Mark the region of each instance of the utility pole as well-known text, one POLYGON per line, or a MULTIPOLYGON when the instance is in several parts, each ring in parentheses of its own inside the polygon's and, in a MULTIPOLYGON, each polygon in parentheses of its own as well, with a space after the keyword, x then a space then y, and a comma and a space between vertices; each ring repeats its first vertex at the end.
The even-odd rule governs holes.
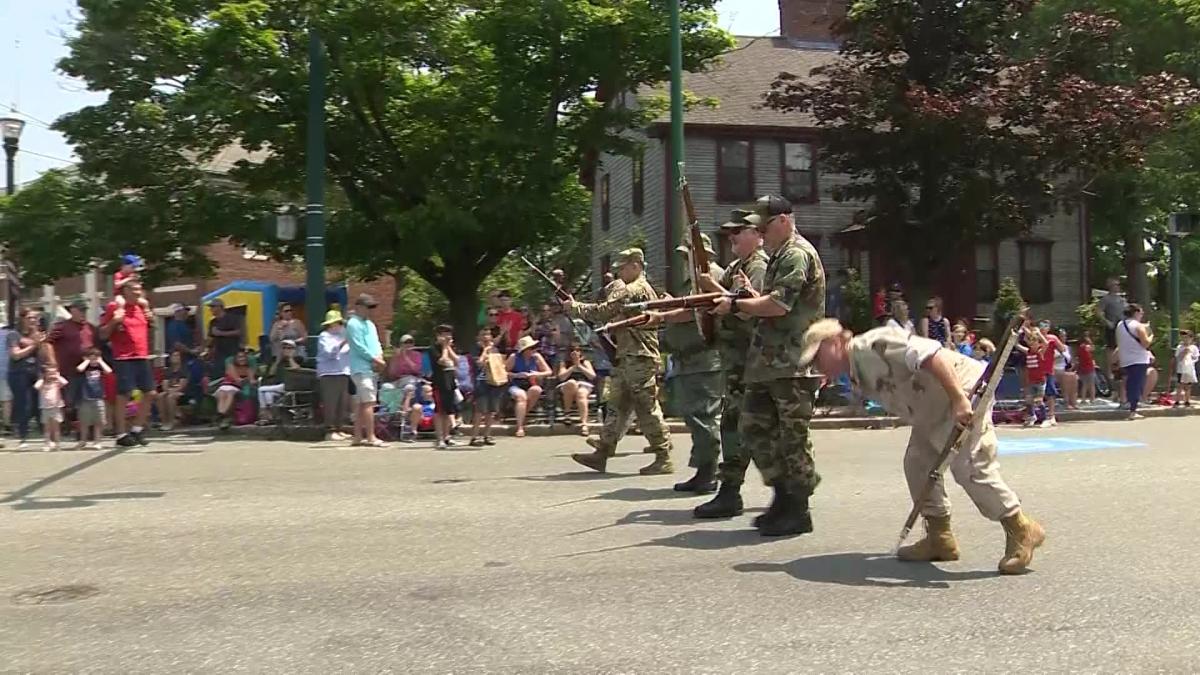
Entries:
POLYGON ((1171 275, 1170 314, 1171 324, 1169 346, 1173 349, 1179 342, 1179 336, 1181 321, 1181 240, 1192 232, 1200 223, 1200 214, 1192 213, 1172 213, 1170 216, 1168 233, 1171 275))

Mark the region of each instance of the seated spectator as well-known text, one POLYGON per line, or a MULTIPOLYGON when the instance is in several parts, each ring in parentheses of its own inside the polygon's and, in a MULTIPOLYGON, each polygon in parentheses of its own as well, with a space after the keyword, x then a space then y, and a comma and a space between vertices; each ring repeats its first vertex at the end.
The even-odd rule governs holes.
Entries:
POLYGON ((583 437, 589 435, 588 416, 588 398, 594 387, 596 372, 589 361, 584 357, 581 345, 572 345, 560 366, 556 377, 559 381, 558 388, 562 395, 564 415, 578 408, 581 423, 580 432, 583 437))
POLYGON ((496 444, 490 434, 492 424, 498 416, 504 385, 493 385, 488 382, 487 368, 489 359, 501 354, 496 348, 491 330, 485 327, 477 333, 477 347, 471 352, 475 369, 473 426, 469 445, 473 447, 492 446, 496 444), (483 428, 483 436, 479 437, 481 424, 483 428))
POLYGON ((409 408, 409 431, 400 438, 401 442, 410 443, 415 442, 418 431, 432 427, 436 412, 433 387, 428 383, 423 383, 413 396, 409 408))
POLYGON ((258 400, 260 417, 259 424, 269 424, 272 420, 271 408, 277 400, 283 396, 285 390, 284 371, 299 369, 303 366, 297 359, 297 345, 294 340, 285 338, 280 343, 281 353, 277 355, 273 363, 269 366, 258 387, 258 400))
POLYGON ((236 400, 252 400, 254 395, 254 388, 257 383, 257 375, 250 363, 248 352, 243 348, 234 355, 232 360, 227 367, 220 385, 216 391, 217 411, 222 429, 228 429, 231 423, 230 418, 236 400))
POLYGON ((553 372, 542 356, 536 352, 537 343, 531 336, 524 336, 517 342, 517 351, 508 356, 506 367, 509 373, 510 385, 508 391, 514 400, 517 428, 515 433, 516 437, 525 437, 525 423, 528 410, 536 406, 543 392, 539 382, 542 378, 552 377, 553 372))
POLYGON ((163 396, 159 399, 162 403, 161 418, 163 431, 171 431, 178 420, 179 412, 179 405, 188 403, 188 396, 190 376, 185 358, 187 346, 175 350, 170 353, 162 385, 163 396))
POLYGON ((421 352, 415 348, 415 340, 412 335, 404 334, 401 339, 399 347, 393 354, 388 363, 385 378, 391 385, 404 391, 404 400, 406 404, 411 398, 419 382, 431 374, 425 371, 421 352))

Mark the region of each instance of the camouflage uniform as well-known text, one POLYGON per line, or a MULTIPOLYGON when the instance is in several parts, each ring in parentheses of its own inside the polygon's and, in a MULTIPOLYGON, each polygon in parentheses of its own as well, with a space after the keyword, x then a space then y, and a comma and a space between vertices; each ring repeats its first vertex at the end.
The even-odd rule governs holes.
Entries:
MULTIPOLYGON (((617 361, 608 385, 610 414, 607 415, 598 441, 589 440, 600 457, 613 457, 618 443, 628 428, 631 414, 636 414, 639 427, 650 444, 647 450, 666 460, 669 471, 670 436, 658 399, 657 374, 661 363, 657 331, 653 329, 626 328, 614 331, 611 336, 616 344, 617 361)), ((603 303, 575 303, 570 310, 571 317, 596 322, 607 322, 637 315, 625 310, 627 304, 656 300, 657 295, 645 277, 641 276, 632 282, 611 284, 603 303)), ((638 249, 630 249, 619 254, 614 268, 630 262, 644 262, 644 254, 638 249)))
POLYGON ((782 316, 756 319, 744 376, 745 386, 739 428, 744 445, 749 448, 766 484, 806 498, 814 491, 820 479, 815 469, 809 428, 820 378, 810 375, 801 362, 803 337, 808 327, 824 315, 825 275, 819 255, 811 243, 796 234, 769 256, 761 291, 788 312, 782 316))
MULTIPOLYGON (((663 339, 674 363, 672 386, 684 421, 691 435, 692 443, 689 466, 696 468, 715 464, 721 452, 721 438, 717 420, 723 390, 722 359, 717 349, 706 344, 695 321, 669 324, 663 329, 663 339)), ((722 274, 721 268, 712 263, 710 273, 715 280, 722 274)))
MULTIPOLYGON (((950 350, 944 350, 936 341, 914 336, 893 328, 879 328, 853 338, 850 344, 850 378, 863 393, 913 426, 904 460, 905 475, 914 501, 923 489, 930 470, 937 462, 941 451, 955 427, 949 396, 933 374, 920 366, 940 350, 950 361, 954 376, 965 392, 972 389, 985 370, 985 364, 950 350)), ((989 411, 968 437, 949 465, 951 473, 986 518, 996 521, 1011 516, 1021 508, 1018 498, 1000 476, 996 459, 997 439, 989 411)), ((950 505, 943 482, 940 478, 921 509, 923 516, 942 517, 949 515, 950 505)))
MULTIPOLYGON (((722 316, 718 324, 718 343, 725 372, 725 394, 722 405, 720 432, 723 457, 720 467, 719 478, 722 484, 740 486, 744 481, 745 474, 751 460, 751 454, 744 449, 739 428, 743 398, 745 393, 744 372, 755 323, 746 315, 730 315, 722 316)), ((755 290, 761 290, 767 266, 767 256, 760 248, 747 258, 737 260, 730 264, 718 282, 723 288, 733 290, 739 272, 744 272, 755 290)))

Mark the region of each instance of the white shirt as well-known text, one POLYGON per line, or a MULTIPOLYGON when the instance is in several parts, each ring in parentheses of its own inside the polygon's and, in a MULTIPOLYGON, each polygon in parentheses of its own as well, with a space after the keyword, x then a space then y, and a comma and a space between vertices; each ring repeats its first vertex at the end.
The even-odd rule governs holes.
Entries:
POLYGON ((1120 368, 1135 365, 1150 364, 1152 359, 1151 353, 1138 339, 1138 328, 1145 325, 1133 319, 1125 319, 1115 327, 1120 368))
POLYGON ((318 376, 335 375, 350 375, 350 348, 343 329, 342 333, 336 334, 327 330, 320 334, 318 346, 317 370, 318 376))
POLYGON ((1176 356, 1176 369, 1178 374, 1194 374, 1196 365, 1200 357, 1200 347, 1194 344, 1190 345, 1181 344, 1177 347, 1176 356))

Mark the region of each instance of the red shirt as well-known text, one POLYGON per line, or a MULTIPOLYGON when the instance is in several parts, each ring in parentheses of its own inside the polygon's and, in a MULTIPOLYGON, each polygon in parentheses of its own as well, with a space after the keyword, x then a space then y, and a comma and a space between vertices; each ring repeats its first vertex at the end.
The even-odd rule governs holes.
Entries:
MULTIPOLYGON (((148 317, 139 302, 127 303, 123 323, 114 326, 109 341, 115 360, 149 359, 149 328, 148 317)), ((115 301, 108 304, 102 321, 102 325, 109 322, 117 307, 115 301)))
POLYGON ((497 323, 505 332, 508 340, 508 344, 515 347, 525 326, 525 320, 523 315, 519 311, 512 309, 505 310, 501 308, 496 319, 497 323))
POLYGON ((96 327, 87 322, 79 323, 69 319, 55 323, 47 339, 53 346, 55 356, 60 372, 73 375, 77 367, 82 360, 84 352, 96 345, 96 327))
POLYGON ((1096 365, 1094 357, 1094 347, 1091 345, 1080 345, 1078 358, 1079 362, 1078 371, 1082 374, 1089 374, 1096 371, 1096 365))

